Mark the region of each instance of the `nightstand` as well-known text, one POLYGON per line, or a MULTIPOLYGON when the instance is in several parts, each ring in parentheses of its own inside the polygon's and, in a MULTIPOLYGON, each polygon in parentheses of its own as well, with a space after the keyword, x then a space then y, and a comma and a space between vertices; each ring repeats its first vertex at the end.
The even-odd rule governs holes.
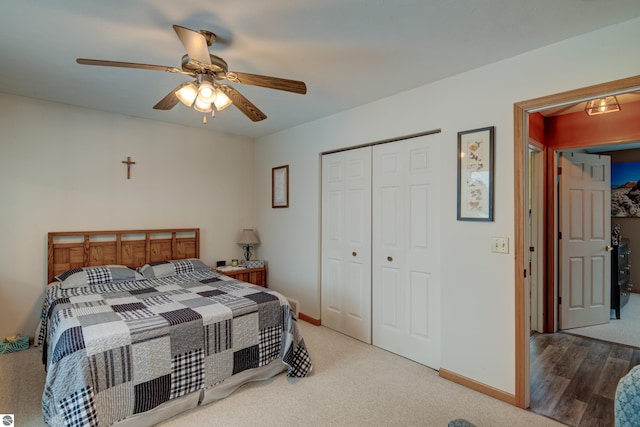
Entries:
POLYGON ((266 267, 260 267, 258 268, 242 268, 230 270, 218 269, 213 270, 219 273, 235 279, 246 282, 267 288, 266 267))

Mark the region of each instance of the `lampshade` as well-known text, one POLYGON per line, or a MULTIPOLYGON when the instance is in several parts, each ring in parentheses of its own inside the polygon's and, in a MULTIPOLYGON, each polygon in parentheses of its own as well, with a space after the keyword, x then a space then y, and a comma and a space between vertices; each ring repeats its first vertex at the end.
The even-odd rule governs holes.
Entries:
POLYGON ((232 102, 230 98, 221 90, 217 88, 216 89, 216 96, 214 102, 216 109, 216 110, 220 111, 228 107, 232 102))
POLYGON ((257 235, 253 229, 244 229, 242 234, 238 242, 238 243, 244 247, 244 256, 246 261, 249 261, 251 259, 251 255, 252 247, 260 243, 259 239, 257 235))
POLYGON ((257 235, 253 229, 244 229, 242 234, 238 242, 238 244, 245 245, 256 245, 260 243, 260 241, 257 235))
POLYGON ((185 105, 188 107, 192 106, 196 98, 197 94, 197 87, 194 83, 190 82, 178 90, 175 94, 178 99, 185 105))
POLYGON ((595 115, 612 112, 616 112, 621 110, 620 106, 615 96, 609 96, 602 98, 594 99, 587 102, 587 104, 585 108, 585 112, 590 116, 595 115))
POLYGON ((215 100, 216 96, 216 92, 213 86, 212 82, 206 79, 203 79, 200 84, 198 91, 198 97, 202 102, 206 102, 210 104, 215 100))
POLYGON ((212 104, 210 101, 208 102, 202 99, 200 95, 198 95, 193 106, 195 110, 196 110, 203 113, 207 113, 212 111, 212 104))

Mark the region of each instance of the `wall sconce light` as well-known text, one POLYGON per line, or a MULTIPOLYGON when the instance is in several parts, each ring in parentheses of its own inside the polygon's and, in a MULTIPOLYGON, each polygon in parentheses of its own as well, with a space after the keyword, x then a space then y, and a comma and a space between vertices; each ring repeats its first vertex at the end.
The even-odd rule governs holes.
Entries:
POLYGON ((614 96, 607 96, 607 97, 590 100, 586 103, 585 111, 589 116, 607 113, 620 111, 621 109, 616 97, 614 96))
POLYGON ((244 229, 242 234, 237 244, 243 245, 245 261, 249 261, 251 257, 251 252, 254 246, 259 245, 260 241, 257 235, 253 229, 244 229))

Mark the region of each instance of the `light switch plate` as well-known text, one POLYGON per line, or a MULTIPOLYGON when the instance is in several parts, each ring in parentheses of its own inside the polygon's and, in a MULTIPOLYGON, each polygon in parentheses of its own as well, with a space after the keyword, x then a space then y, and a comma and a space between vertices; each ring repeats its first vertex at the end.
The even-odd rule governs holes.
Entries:
POLYGON ((505 254, 509 253, 509 241, 508 237, 492 237, 491 240, 491 251, 495 253, 501 253, 505 254))

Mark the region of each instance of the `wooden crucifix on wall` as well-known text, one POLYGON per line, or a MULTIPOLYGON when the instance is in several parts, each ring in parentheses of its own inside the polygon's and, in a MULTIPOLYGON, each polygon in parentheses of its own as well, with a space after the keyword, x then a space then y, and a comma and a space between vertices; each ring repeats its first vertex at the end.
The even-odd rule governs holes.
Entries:
POLYGON ((136 164, 136 162, 135 161, 131 161, 131 157, 127 157, 127 159, 126 161, 122 161, 122 163, 127 165, 127 179, 130 179, 130 173, 131 165, 136 164))

